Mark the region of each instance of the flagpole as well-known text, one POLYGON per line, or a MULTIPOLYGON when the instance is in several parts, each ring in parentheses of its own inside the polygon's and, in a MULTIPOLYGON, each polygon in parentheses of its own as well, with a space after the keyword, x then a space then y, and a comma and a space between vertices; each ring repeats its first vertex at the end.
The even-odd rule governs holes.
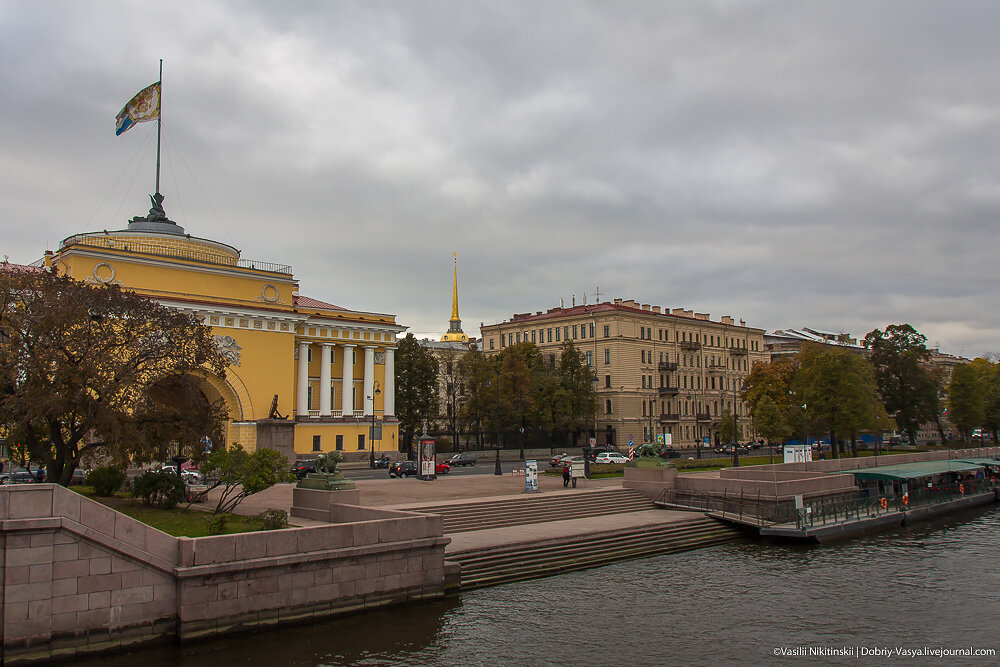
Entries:
POLYGON ((159 61, 159 77, 160 89, 158 102, 160 110, 157 116, 157 143, 156 162, 155 185, 155 193, 159 195, 160 169, 160 151, 161 133, 162 111, 162 58, 159 61))

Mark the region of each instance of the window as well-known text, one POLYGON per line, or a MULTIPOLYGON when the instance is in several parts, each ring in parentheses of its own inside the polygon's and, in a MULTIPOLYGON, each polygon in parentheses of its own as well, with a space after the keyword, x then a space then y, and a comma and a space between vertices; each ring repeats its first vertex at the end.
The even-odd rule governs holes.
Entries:
POLYGON ((645 350, 641 350, 641 363, 645 363, 646 362, 645 355, 645 350))
POLYGON ((605 375, 605 388, 611 388, 611 375, 605 375))
POLYGON ((313 388, 311 385, 307 387, 307 406, 309 410, 313 409, 313 388))
POLYGON ((344 448, 344 435, 336 435, 336 449, 341 452, 344 448))
POLYGON ((516 342, 519 343, 521 342, 521 332, 517 332, 516 335, 516 342))
POLYGON ((558 327, 556 327, 555 332, 555 339, 557 342, 561 340, 561 329, 558 327))
POLYGON ((610 326, 608 325, 604 325, 604 337, 606 338, 610 337, 610 326))
POLYGON ((587 352, 586 350, 586 361, 588 366, 592 366, 594 365, 593 356, 593 351, 588 350, 587 352))
POLYGON ((491 337, 489 342, 489 346, 490 350, 496 349, 494 347, 495 339, 491 337))
POLYGON ((595 337, 595 325, 594 323, 590 323, 589 328, 589 335, 590 339, 595 337))
POLYGON ((572 328, 572 336, 573 340, 578 339, 578 325, 573 325, 572 328))
POLYGON ((312 362, 313 358, 311 345, 307 348, 307 360, 308 362, 312 362))
POLYGON ((547 342, 553 342, 553 336, 552 329, 550 328, 548 329, 547 330, 547 342))
POLYGON ((568 325, 563 327, 563 336, 565 340, 569 340, 570 335, 569 331, 569 327, 568 325))
POLYGON ((534 343, 536 342, 536 334, 535 330, 532 330, 531 333, 531 342, 534 343))
POLYGON ((611 363, 610 354, 610 350, 609 348, 605 348, 604 353, 604 362, 607 364, 611 363))
POLYGON ((312 438, 312 452, 318 452, 322 451, 321 448, 321 435, 314 435, 312 438))
POLYGON ((358 450, 364 450, 365 446, 365 435, 363 434, 359 434, 358 437, 358 450))
MULTIPOLYGON (((644 374, 642 377, 642 388, 646 388, 646 377, 644 374)), ((643 411, 644 415, 645 413, 645 408, 643 411)))
POLYGON ((506 334, 501 334, 501 347, 507 346, 506 345, 506 334))
POLYGON ((611 399, 607 399, 605 405, 605 413, 610 415, 611 413, 612 415, 612 401, 611 399))
POLYGON ((646 404, 644 400, 642 403, 642 415, 644 418, 647 414, 646 404))

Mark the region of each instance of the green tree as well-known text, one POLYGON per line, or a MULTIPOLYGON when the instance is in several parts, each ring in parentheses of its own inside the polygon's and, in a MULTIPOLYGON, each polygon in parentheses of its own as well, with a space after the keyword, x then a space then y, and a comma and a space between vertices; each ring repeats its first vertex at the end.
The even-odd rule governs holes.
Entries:
POLYGON ((768 395, 764 395, 758 401, 753 412, 753 426, 770 444, 782 442, 787 439, 792 431, 789 420, 789 411, 780 409, 768 395))
POLYGON ((490 379, 493 375, 493 362, 476 348, 463 355, 459 363, 459 380, 464 386, 466 390, 465 400, 460 404, 459 413, 464 424, 476 434, 478 446, 483 449, 485 443, 483 430, 493 412, 495 391, 491 390, 490 379))
POLYGON ((986 406, 983 377, 972 364, 960 364, 953 369, 948 388, 949 419, 958 429, 962 435, 963 441, 967 441, 973 428, 983 425, 986 406))
POLYGON ((1000 431, 1000 363, 993 362, 988 358, 978 358, 972 361, 972 365, 980 375, 983 389, 984 414, 982 420, 982 427, 992 434, 994 443, 998 442, 998 435, 1000 431))
POLYGON ((499 356, 500 372, 500 395, 499 410, 501 431, 512 431, 518 434, 517 440, 523 459, 524 441, 524 416, 533 409, 532 398, 532 367, 539 357, 539 349, 533 343, 524 342, 505 348, 499 356))
POLYGON ((211 453, 202 467, 202 472, 206 478, 215 480, 202 495, 215 488, 223 487, 214 514, 231 513, 245 498, 265 490, 280 482, 293 481, 294 477, 288 470, 289 463, 286 457, 272 449, 258 449, 250 454, 238 443, 227 449, 220 449, 211 453))
POLYGON ((578 444, 580 432, 588 432, 593 422, 596 409, 596 394, 593 382, 594 371, 586 362, 586 356, 575 347, 571 341, 565 341, 561 347, 558 368, 558 373, 565 400, 565 407, 557 417, 557 422, 570 436, 570 446, 578 444))
POLYGON ((742 437, 742 430, 737 419, 728 407, 722 411, 720 418, 719 429, 719 437, 722 442, 738 444, 742 437))
POLYGON ((438 404, 436 392, 437 385, 438 365, 431 352, 419 344, 412 333, 408 333, 397 345, 395 362, 396 404, 396 415, 399 420, 402 447, 411 459, 414 435, 421 431, 425 422, 433 420, 438 413, 438 404))
POLYGON ((800 367, 795 379, 796 392, 807 406, 807 414, 830 434, 832 455, 836 459, 840 454, 840 437, 860 430, 872 424, 874 380, 871 366, 859 355, 844 350, 832 349, 819 345, 806 344, 799 355, 800 367))
POLYGON ((173 453, 179 441, 195 446, 191 455, 202 455, 206 437, 219 442, 223 412, 203 399, 179 409, 163 402, 160 390, 172 384, 184 385, 190 377, 207 371, 222 376, 228 363, 217 350, 210 330, 197 319, 115 286, 93 286, 43 270, 25 270, 5 264, 0 265, 0 424, 7 429, 8 441, 27 451, 31 459, 46 465, 48 481, 68 485, 83 454, 98 452, 107 459, 123 464, 126 460, 146 461, 173 453))
POLYGON ((936 420, 938 416, 938 386, 926 365, 930 357, 925 337, 908 324, 886 326, 885 332, 876 328, 865 336, 864 345, 871 351, 870 360, 874 367, 878 393, 889 414, 893 416, 899 428, 907 434, 910 444, 915 445, 917 432, 921 423, 936 420))

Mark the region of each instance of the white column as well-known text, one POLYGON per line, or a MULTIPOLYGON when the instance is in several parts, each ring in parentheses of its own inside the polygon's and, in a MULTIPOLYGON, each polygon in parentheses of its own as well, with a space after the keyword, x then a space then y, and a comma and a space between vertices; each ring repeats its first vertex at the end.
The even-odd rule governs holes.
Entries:
POLYGON ((320 416, 331 416, 331 343, 321 343, 321 349, 320 389, 319 393, 320 407, 320 416))
POLYGON ((343 417, 349 417, 353 415, 354 407, 354 390, 353 367, 353 355, 356 345, 343 345, 344 354, 343 367, 342 396, 342 413, 343 417))
POLYGON ((384 406, 384 416, 394 416, 394 348, 387 348, 385 352, 385 358, 384 381, 382 386, 384 406))
POLYGON ((308 357, 309 343, 301 340, 298 345, 298 360, 297 383, 296 410, 296 416, 301 417, 308 417, 308 357))
POLYGON ((371 417, 374 413, 374 360, 375 346, 365 346, 364 371, 363 389, 364 393, 364 401, 363 414, 371 417))

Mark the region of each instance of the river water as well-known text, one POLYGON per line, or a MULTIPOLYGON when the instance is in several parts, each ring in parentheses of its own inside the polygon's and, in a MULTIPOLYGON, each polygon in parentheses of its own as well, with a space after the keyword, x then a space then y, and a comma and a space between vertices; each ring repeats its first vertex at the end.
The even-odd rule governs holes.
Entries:
POLYGON ((580 572, 464 593, 441 601, 367 613, 312 625, 291 627, 176 647, 162 647, 78 663, 92 667, 235 667, 247 665, 318 666, 600 665, 833 664, 1000 664, 1000 507, 994 506, 834 545, 808 546, 743 541, 709 549, 633 561, 580 572), (993 656, 952 655, 953 650, 994 650, 993 656), (929 650, 930 655, 907 658, 896 652, 929 650))

